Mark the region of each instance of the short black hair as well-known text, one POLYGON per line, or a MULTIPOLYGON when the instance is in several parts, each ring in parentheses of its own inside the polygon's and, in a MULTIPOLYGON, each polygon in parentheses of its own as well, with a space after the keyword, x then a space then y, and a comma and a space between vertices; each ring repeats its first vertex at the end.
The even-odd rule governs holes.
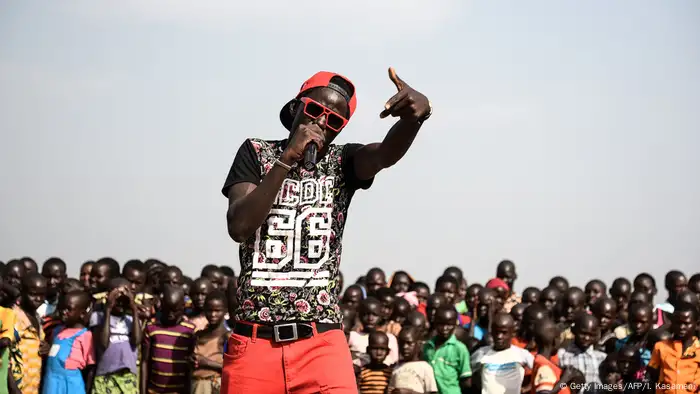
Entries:
POLYGON ((699 312, 697 306, 693 304, 683 302, 681 303, 680 303, 675 307, 673 315, 674 317, 679 315, 682 313, 689 312, 691 313, 691 317, 694 322, 698 321, 699 312))
POLYGON ((67 268, 66 263, 61 259, 57 257, 49 257, 44 263, 42 267, 42 272, 45 266, 46 267, 47 267, 51 265, 55 265, 57 266, 65 272, 66 272, 67 268))
POLYGON ((217 290, 210 292, 207 296, 205 301, 205 305, 211 301, 216 300, 218 300, 222 302, 225 308, 227 308, 228 300, 227 296, 226 296, 225 292, 218 290, 217 290))
POLYGON ((610 286, 610 291, 611 295, 613 293, 613 289, 624 288, 631 290, 632 286, 632 285, 628 279, 623 277, 618 277, 613 281, 611 287, 610 286))
POLYGON ((144 263, 146 270, 148 270, 153 266, 163 266, 163 267, 167 265, 162 261, 157 259, 151 258, 148 259, 144 261, 144 263))
POLYGON ((580 329, 585 326, 588 322, 594 322, 597 327, 599 324, 599 320, 596 316, 583 312, 582 312, 575 317, 574 324, 572 331, 578 331, 576 328, 580 329))
POLYGON ((455 266, 449 266, 444 270, 443 275, 444 276, 446 275, 455 277, 455 274, 459 279, 459 280, 463 279, 463 272, 459 267, 455 266))
POLYGON ((224 275, 228 277, 235 277, 235 271, 229 266, 223 265, 219 267, 219 268, 224 275))
POLYGON ((675 283, 674 282, 682 277, 684 278, 685 276, 681 271, 677 270, 671 270, 666 273, 664 282, 665 286, 666 289, 669 290, 673 288, 675 283))
POLYGON ((212 264, 208 264, 203 267, 201 271, 200 276, 204 277, 209 275, 217 271, 222 273, 223 274, 222 270, 217 266, 212 264))
POLYGON ((420 288, 424 288, 429 292, 430 292, 430 288, 427 283, 421 281, 417 281, 417 282, 412 283, 409 288, 410 291, 416 291, 420 288))
POLYGON ((628 313, 630 317, 642 310, 648 311, 649 314, 653 314, 653 308, 651 304, 645 303, 631 303, 628 308, 628 313))
POLYGON ((146 268, 145 263, 140 260, 136 259, 132 259, 132 260, 127 261, 122 268, 122 274, 123 276, 127 269, 131 269, 135 271, 144 272, 146 271, 146 268))
POLYGON ((370 269, 365 276, 368 277, 369 277, 374 274, 380 274, 384 276, 386 279, 386 276, 385 271, 378 267, 374 267, 370 269))
POLYGON ((593 284, 599 285, 602 289, 604 293, 607 291, 607 286, 602 280, 598 279, 592 279, 587 283, 585 287, 587 288, 590 285, 595 285, 593 284))
POLYGON ((361 301, 359 310, 361 314, 362 313, 365 312, 367 308, 370 304, 375 304, 381 307, 381 303, 377 298, 373 297, 368 297, 361 301))
POLYGON ((114 259, 110 257, 104 257, 99 259, 94 263, 93 267, 100 265, 104 265, 108 267, 108 274, 109 278, 114 278, 120 276, 120 266, 118 262, 114 259))
POLYGON ((107 287, 110 291, 116 289, 120 287, 127 287, 131 284, 130 283, 126 278, 120 277, 115 277, 111 279, 107 282, 107 287))
POLYGON ((46 287, 47 283, 47 279, 42 275, 37 272, 32 272, 24 277, 22 282, 22 286, 23 290, 28 288, 28 287, 36 282, 43 282, 46 287))
POLYGON ((441 275, 436 281, 435 289, 439 288, 442 284, 446 283, 450 283, 454 284, 457 289, 459 287, 459 283, 455 277, 448 275, 441 275))
POLYGON ((646 272, 642 272, 636 276, 633 282, 634 286, 635 285, 642 281, 647 280, 651 282, 652 286, 652 287, 656 288, 656 282, 653 276, 650 274, 646 272))
POLYGON ((65 301, 69 297, 77 297, 81 303, 79 305, 81 310, 86 310, 90 307, 92 302, 92 298, 86 291, 80 290, 74 290, 69 292, 62 295, 62 296, 65 301))

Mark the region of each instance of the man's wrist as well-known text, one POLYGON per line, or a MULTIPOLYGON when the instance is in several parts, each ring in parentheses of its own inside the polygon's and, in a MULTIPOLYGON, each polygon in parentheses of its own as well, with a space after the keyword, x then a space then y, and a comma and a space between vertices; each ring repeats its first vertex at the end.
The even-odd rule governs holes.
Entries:
POLYGON ((282 165, 282 167, 289 167, 290 170, 296 163, 291 159, 283 153, 283 154, 279 156, 279 158, 275 161, 279 161, 282 165))

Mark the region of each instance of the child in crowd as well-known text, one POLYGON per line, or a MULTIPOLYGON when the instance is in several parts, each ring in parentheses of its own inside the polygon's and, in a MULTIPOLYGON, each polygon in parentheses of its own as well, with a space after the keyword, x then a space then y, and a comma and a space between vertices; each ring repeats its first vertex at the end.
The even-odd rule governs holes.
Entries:
POLYGON ((122 269, 122 277, 129 282, 130 292, 131 294, 136 295, 142 292, 146 285, 146 276, 145 267, 144 263, 139 260, 133 259, 135 260, 130 260, 126 263, 124 265, 122 269))
POLYGON ((47 292, 46 301, 38 308, 37 312, 40 318, 50 315, 56 310, 63 282, 66 280, 66 265, 64 261, 58 258, 52 257, 45 262, 42 267, 42 274, 47 280, 47 292))
POLYGON ((410 287, 414 282, 413 278, 407 273, 404 271, 396 271, 392 276, 389 282, 389 287, 393 289, 396 294, 406 293, 410 291, 410 287))
POLYGON ((82 394, 91 393, 94 375, 95 356, 92 333, 85 326, 92 301, 90 295, 83 291, 62 294, 58 307, 62 322, 62 326, 56 327, 51 336, 49 352, 42 352, 42 356, 46 358, 42 390, 42 394, 82 394))
POLYGON ((616 303, 618 320, 616 321, 616 325, 619 325, 627 321, 627 308, 631 293, 631 284, 628 279, 621 277, 614 280, 609 290, 610 296, 616 303))
POLYGON ((352 308, 357 309, 362 301, 364 297, 363 296, 363 292, 362 288, 358 285, 352 285, 345 289, 342 298, 342 303, 352 308))
POLYGON ((467 347, 454 336, 457 318, 457 312, 453 305, 445 305, 436 310, 433 324, 436 334, 424 344, 423 353, 424 360, 433 366, 437 386, 441 394, 459 394, 471 386, 472 371, 470 365, 470 355, 467 347))
POLYGON ((648 342, 650 333, 652 329, 654 316, 652 306, 645 303, 636 303, 629 306, 629 320, 630 334, 626 337, 616 341, 616 352, 626 345, 633 345, 639 350, 642 363, 645 367, 648 364, 651 357, 651 347, 648 342))
POLYGON ((395 292, 390 288, 381 288, 376 293, 377 298, 381 304, 381 318, 384 323, 376 329, 376 330, 388 333, 394 336, 397 336, 401 329, 401 324, 395 321, 391 320, 393 314, 395 302, 395 292))
POLYGON ((368 352, 370 361, 367 365, 361 368, 358 377, 358 386, 360 394, 385 394, 392 372, 392 367, 386 364, 385 360, 389 352, 389 334, 382 332, 376 331, 369 334, 367 352, 368 352))
POLYGON ((108 284, 110 280, 120 276, 120 268, 118 262, 110 257, 106 257, 96 261, 93 265, 90 275, 90 290, 94 299, 95 310, 101 310, 105 303, 108 292, 108 284))
POLYGON ((408 301, 400 297, 395 299, 394 304, 394 308, 391 316, 391 320, 402 326, 406 320, 407 316, 412 310, 412 308, 408 301))
POLYGON ((85 262, 81 265, 79 279, 83 287, 83 288, 87 290, 91 288, 91 277, 92 269, 95 261, 90 260, 85 262))
MULTIPOLYGON (((351 352, 356 352, 356 354, 367 354, 367 348, 370 334, 375 331, 381 326, 381 303, 375 298, 371 297, 363 300, 359 311, 361 327, 359 331, 351 331, 348 342, 351 352)), ((398 344, 395 336, 388 333, 389 343, 389 353, 384 361, 386 365, 392 365, 398 361, 398 344)), ((360 364, 361 367, 365 365, 360 364)))
POLYGON ((47 281, 41 274, 33 273, 25 276, 22 283, 21 305, 14 307, 15 316, 14 337, 11 350, 11 357, 12 373, 9 379, 10 391, 14 393, 20 392, 24 394, 38 394, 40 389, 42 368, 42 358, 39 353, 41 347, 48 351, 48 345, 44 341, 44 333, 36 312, 37 308, 44 303, 47 289, 47 281))
POLYGON ((533 361, 533 367, 531 371, 532 383, 531 393, 547 393, 559 388, 558 394, 569 394, 570 390, 565 386, 570 382, 571 374, 562 377, 564 371, 559 367, 556 352, 557 328, 554 322, 551 318, 545 317, 534 326, 534 339, 537 351, 533 361))
POLYGON ((214 265, 207 265, 202 268, 200 277, 206 278, 210 280, 214 289, 223 291, 227 288, 224 286, 225 276, 223 272, 222 272, 220 268, 214 265))
POLYGON ((583 313, 577 316, 575 320, 572 332, 574 336, 574 342, 565 348, 560 348, 557 355, 561 367, 574 367, 583 373, 585 378, 586 383, 600 384, 599 369, 600 365, 607 355, 599 350, 595 350, 594 346, 599 333, 599 321, 594 315, 583 313))
POLYGON ((697 392, 700 387, 700 341, 696 335, 696 331, 699 317, 697 306, 683 303, 675 306, 671 321, 671 330, 672 338, 661 341, 655 344, 648 366, 650 381, 662 383, 661 391, 656 392, 667 393, 684 392, 675 388, 682 384, 682 389, 686 392, 694 390, 697 392))
POLYGON ((572 325, 579 314, 586 312, 586 296, 583 290, 577 287, 570 287, 563 293, 563 297, 560 299, 562 310, 560 311, 562 319, 562 321, 559 325, 560 334, 559 341, 560 339, 559 346, 565 348, 573 341, 574 337, 572 330, 572 325))
POLYGON ((541 293, 540 290, 534 287, 528 287, 523 290, 522 295, 522 303, 526 304, 527 305, 537 304, 539 302, 541 293))
POLYGON ((195 344, 194 325, 184 320, 184 293, 181 288, 167 286, 163 288, 162 306, 162 312, 157 322, 148 324, 145 329, 142 349, 141 382, 141 393, 168 393, 189 394, 191 390, 191 363, 187 361, 194 350, 195 344))
POLYGON ((604 282, 598 279, 593 279, 586 284, 584 288, 585 295, 586 301, 586 309, 590 310, 597 301, 599 299, 606 296, 607 288, 604 282))
POLYGON ((524 349, 511 345, 515 326, 514 320, 510 314, 501 312, 494 315, 492 322, 492 332, 493 344, 481 347, 472 355, 471 366, 473 373, 473 387, 481 387, 482 392, 489 393, 520 394, 522 384, 526 368, 533 369, 534 358, 532 354, 524 349))
POLYGON ((227 303, 225 293, 218 291, 210 292, 205 301, 204 311, 208 324, 205 328, 196 333, 196 342, 194 354, 194 367, 192 389, 192 394, 219 394, 221 385, 221 376, 223 365, 223 352, 224 344, 230 334, 224 325, 224 318, 227 312, 227 303))
MULTIPOLYGON (((53 333, 56 327, 62 324, 60 313, 56 310, 51 314, 44 317, 41 322, 44 333, 53 333)), ((71 292, 80 291, 86 291, 81 284, 77 279, 69 278, 62 283, 60 290, 60 294, 66 294, 71 292)))
POLYGON ((395 390, 416 393, 436 393, 438 389, 434 373, 432 367, 428 362, 421 360, 421 349, 420 344, 421 330, 415 327, 407 326, 402 329, 398 338, 402 362, 396 366, 391 375, 388 392, 391 393, 395 390))
POLYGON ((135 303, 133 296, 131 282, 125 278, 110 279, 106 306, 103 311, 93 312, 90 318, 90 326, 94 333, 99 357, 93 390, 93 394, 138 394, 138 387, 137 350, 143 338, 141 322, 139 318, 138 307, 135 303))
POLYGON ((199 278, 194 281, 192 291, 192 313, 187 319, 195 326, 195 330, 198 331, 204 329, 208 324, 205 314, 205 303, 208 296, 213 290, 213 286, 210 280, 206 278, 199 278))
POLYGON ((595 346, 597 350, 603 351, 607 353, 613 352, 617 339, 613 330, 613 324, 615 323, 617 316, 617 303, 613 300, 609 298, 599 298, 590 308, 591 313, 599 320, 600 335, 595 346))
POLYGON ((495 315, 498 311, 498 304, 496 300, 496 291, 490 288, 482 288, 479 294, 477 302, 473 311, 474 313, 470 323, 464 326, 464 328, 469 330, 469 335, 479 341, 482 341, 487 335, 491 316, 495 315))

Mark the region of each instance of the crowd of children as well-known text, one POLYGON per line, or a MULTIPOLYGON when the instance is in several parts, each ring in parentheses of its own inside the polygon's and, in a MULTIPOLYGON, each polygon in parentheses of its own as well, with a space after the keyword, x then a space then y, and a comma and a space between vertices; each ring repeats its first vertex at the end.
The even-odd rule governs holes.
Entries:
MULTIPOLYGON (((484 284, 470 283, 459 267, 448 267, 433 288, 400 270, 388 278, 381 268, 373 268, 344 290, 340 307, 360 393, 379 394, 430 393, 505 393, 509 394, 576 393, 700 393, 700 344, 698 337, 700 274, 689 276, 675 270, 667 272, 663 283, 668 296, 663 303, 653 304, 658 290, 653 276, 643 272, 631 280, 619 277, 609 286, 595 278, 581 288, 570 285, 568 279, 555 275, 543 289, 528 287, 519 294, 513 289, 517 276, 514 263, 505 260, 497 266, 495 277, 484 284)), ((0 264, 0 383, 0 394, 59 394, 174 393, 219 394, 224 349, 237 307, 235 274, 230 267, 205 266, 195 281, 183 275, 180 269, 157 260, 132 260, 121 265, 111 257, 83 263, 77 279, 68 278, 65 261, 51 257, 40 268, 33 259, 26 257, 0 264)))
POLYGON ((666 274, 664 284, 668 297, 660 305, 652 302, 658 290, 654 278, 645 272, 631 279, 617 278, 609 287, 599 279, 589 280, 582 289, 572 285, 562 276, 554 276, 543 289, 528 287, 519 294, 512 289, 517 276, 514 263, 506 260, 498 264, 495 277, 484 284, 468 283, 461 269, 449 266, 437 280, 432 293, 428 284, 416 281, 406 272, 396 271, 389 279, 381 269, 375 267, 344 290, 341 308, 360 393, 425 393, 546 394, 563 393, 700 393, 700 343, 698 339, 698 314, 700 290, 700 273, 689 277, 675 269, 666 274))
POLYGON ((79 279, 68 278, 65 262, 58 258, 48 259, 40 269, 33 259, 27 257, 0 264, 0 394, 76 394, 87 393, 102 394, 173 393, 219 394, 224 345, 231 322, 227 320, 236 304, 234 272, 228 267, 205 266, 196 282, 184 276, 179 268, 154 260, 126 262, 122 267, 112 257, 86 262, 81 266, 79 279))

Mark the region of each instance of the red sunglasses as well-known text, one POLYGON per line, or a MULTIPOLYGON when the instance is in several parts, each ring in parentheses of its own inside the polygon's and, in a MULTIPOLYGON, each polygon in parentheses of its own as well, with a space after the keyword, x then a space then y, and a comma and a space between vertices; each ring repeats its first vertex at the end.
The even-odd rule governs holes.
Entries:
POLYGON ((316 119, 326 114, 326 126, 330 129, 336 132, 340 132, 345 125, 347 124, 348 120, 325 106, 307 97, 303 97, 299 99, 304 105, 303 109, 305 114, 311 118, 316 119))

